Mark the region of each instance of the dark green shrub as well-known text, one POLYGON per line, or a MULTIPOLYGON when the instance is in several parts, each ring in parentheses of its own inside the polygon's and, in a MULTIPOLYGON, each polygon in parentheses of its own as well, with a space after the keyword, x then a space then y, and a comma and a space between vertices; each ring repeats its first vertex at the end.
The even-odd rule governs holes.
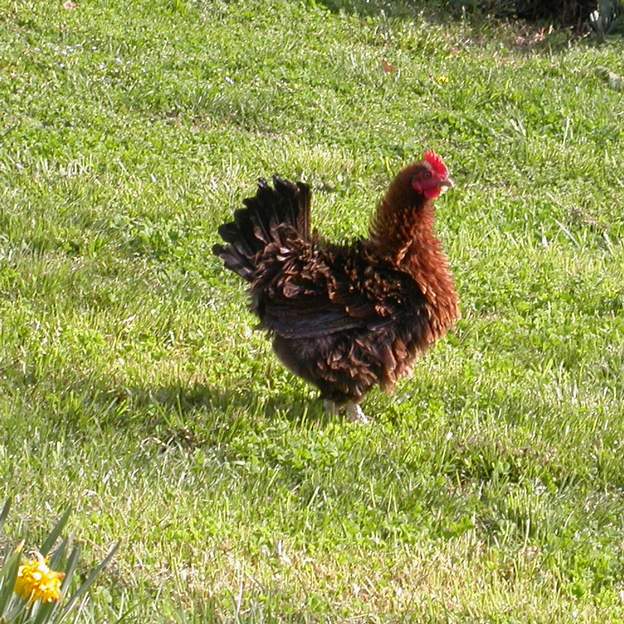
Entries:
POLYGON ((587 20, 591 12, 597 9, 597 0, 516 0, 517 16, 529 20, 539 20, 543 19, 560 21, 565 24, 578 25, 587 20))
POLYGON ((451 4, 463 6, 500 17, 516 17, 531 21, 550 21, 556 23, 578 27, 588 22, 592 13, 598 10, 603 15, 609 15, 610 22, 621 7, 621 0, 451 0, 451 4))

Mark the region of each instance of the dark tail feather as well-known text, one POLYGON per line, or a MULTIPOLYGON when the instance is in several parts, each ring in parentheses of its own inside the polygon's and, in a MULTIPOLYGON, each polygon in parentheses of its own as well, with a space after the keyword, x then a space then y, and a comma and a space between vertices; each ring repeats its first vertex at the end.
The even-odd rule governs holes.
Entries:
POLYGON ((221 225, 218 232, 227 245, 214 245, 213 252, 222 259, 226 267, 238 274, 246 280, 251 282, 256 266, 256 257, 269 243, 283 240, 279 235, 280 226, 288 226, 296 231, 301 239, 305 240, 309 238, 310 214, 310 190, 306 184, 299 182, 295 184, 274 175, 273 180, 274 189, 264 180, 260 178, 256 195, 243 201, 245 207, 234 212, 234 221, 221 225))

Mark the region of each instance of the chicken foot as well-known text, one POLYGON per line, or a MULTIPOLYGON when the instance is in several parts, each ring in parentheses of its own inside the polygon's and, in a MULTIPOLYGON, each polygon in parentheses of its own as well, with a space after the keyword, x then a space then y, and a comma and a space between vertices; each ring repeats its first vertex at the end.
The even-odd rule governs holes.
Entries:
POLYGON ((361 407, 357 403, 350 401, 344 404, 339 405, 332 401, 324 400, 323 403, 325 411, 329 416, 335 416, 342 412, 344 412, 348 421, 362 424, 369 424, 370 420, 364 413, 361 407))

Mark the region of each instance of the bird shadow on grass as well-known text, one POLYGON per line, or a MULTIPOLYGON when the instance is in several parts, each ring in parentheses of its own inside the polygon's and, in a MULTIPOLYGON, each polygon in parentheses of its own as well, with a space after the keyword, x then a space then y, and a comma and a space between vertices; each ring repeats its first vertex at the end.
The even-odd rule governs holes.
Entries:
POLYGON ((167 385, 150 387, 135 387, 123 390, 137 406, 155 405, 175 411, 181 415, 199 410, 224 413, 228 412, 245 413, 251 417, 258 416, 264 418, 282 417, 294 422, 303 422, 310 417, 318 417, 322 411, 322 402, 308 395, 295 392, 282 392, 274 393, 269 397, 260 395, 245 388, 236 387, 230 389, 199 383, 192 384, 175 383, 167 385))
POLYGON ((323 428, 336 420, 323 412, 322 402, 303 391, 272 391, 270 395, 254 392, 244 387, 225 388, 199 382, 176 382, 160 385, 116 385, 109 380, 91 379, 71 380, 64 385, 63 397, 49 418, 58 420, 58 426, 70 431, 75 438, 91 438, 96 430, 126 431, 128 435, 152 440, 168 447, 175 445, 188 448, 213 446, 224 447, 236 438, 252 431, 260 432, 268 428, 281 427, 285 421, 297 428, 323 428))
POLYGON ((5 377, 5 387, 22 402, 29 403, 29 397, 47 397, 38 403, 45 414, 45 421, 56 431, 67 431, 75 439, 90 439, 104 430, 125 431, 131 436, 148 436, 157 433, 160 438, 179 439, 183 444, 193 446, 216 441, 222 443, 233 438, 242 430, 273 428, 284 422, 299 428, 323 428, 337 419, 324 413, 322 403, 313 392, 293 378, 284 389, 266 386, 253 390, 243 384, 227 387, 190 380, 177 380, 162 384, 144 383, 127 384, 103 374, 92 372, 82 376, 73 370, 64 370, 57 376, 43 378, 31 372, 27 374, 12 361, 1 369, 5 377))
POLYGON ((221 454, 228 456, 233 452, 237 457, 237 439, 254 439, 258 436, 271 435, 270 431, 283 432, 285 427, 304 430, 324 429, 336 420, 324 412, 321 401, 308 398, 305 394, 297 396, 287 392, 275 394, 269 397, 261 396, 239 388, 228 390, 200 384, 196 385, 173 384, 149 389, 135 389, 133 403, 143 404, 143 409, 151 412, 150 432, 149 439, 164 451, 173 447, 190 450, 198 448, 215 449, 221 454))

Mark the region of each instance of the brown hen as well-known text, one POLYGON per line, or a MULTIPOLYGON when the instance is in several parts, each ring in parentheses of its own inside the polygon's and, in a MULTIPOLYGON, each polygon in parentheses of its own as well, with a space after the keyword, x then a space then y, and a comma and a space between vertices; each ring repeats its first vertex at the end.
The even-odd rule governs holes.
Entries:
POLYGON ((292 183, 274 176, 273 188, 261 179, 255 197, 244 200, 245 208, 234 212, 234 221, 220 226, 219 232, 226 245, 215 245, 213 251, 226 265, 250 284, 251 310, 260 318, 260 326, 271 334, 275 353, 287 368, 318 388, 330 411, 344 409, 352 420, 367 420, 358 404, 370 388, 377 384, 390 391, 400 377, 410 372, 415 358, 446 333, 459 317, 458 298, 446 257, 434 231, 435 211, 434 202, 452 183, 442 159, 432 152, 426 152, 423 160, 407 167, 398 173, 380 203, 371 223, 369 237, 349 245, 337 245, 326 242, 310 231, 310 189, 304 182, 292 183))

